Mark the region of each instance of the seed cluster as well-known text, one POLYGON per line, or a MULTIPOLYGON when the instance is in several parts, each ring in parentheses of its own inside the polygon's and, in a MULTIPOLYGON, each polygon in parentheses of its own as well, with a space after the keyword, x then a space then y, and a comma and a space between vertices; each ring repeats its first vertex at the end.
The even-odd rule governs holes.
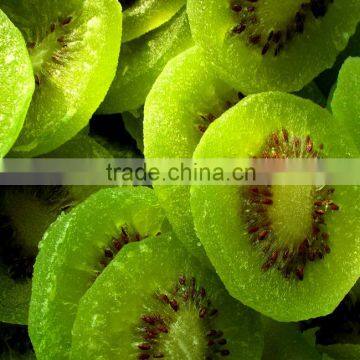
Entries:
POLYGON ((262 56, 272 52, 274 56, 278 56, 288 42, 292 40, 294 36, 304 33, 305 27, 306 19, 311 17, 316 19, 325 16, 329 6, 334 0, 312 0, 304 1, 296 12, 293 17, 289 19, 287 26, 283 28, 270 28, 266 34, 260 33, 258 29, 259 20, 258 11, 258 7, 262 6, 262 0, 231 0, 230 4, 231 10, 235 15, 236 19, 239 23, 232 29, 232 34, 239 34, 246 33, 248 44, 260 46, 262 56))
POLYGON ((332 314, 303 322, 299 325, 302 331, 313 328, 319 328, 316 332, 316 340, 317 344, 326 345, 330 345, 340 343, 345 340, 345 341, 351 343, 350 339, 359 338, 360 336, 360 298, 354 296, 351 291, 333 312, 332 314))
MULTIPOLYGON (((67 51, 68 45, 70 40, 67 38, 66 33, 67 28, 73 20, 73 16, 67 16, 69 17, 64 17, 60 19, 56 22, 51 23, 45 37, 51 34, 56 34, 60 33, 56 40, 58 49, 52 54, 51 59, 52 62, 59 65, 63 65, 64 63, 63 57, 65 52, 67 51)), ((31 41, 26 44, 30 54, 35 51, 37 47, 42 41, 31 41)), ((39 71, 35 75, 35 82, 37 85, 41 85, 42 77, 39 71)))
POLYGON ((22 280, 31 279, 33 271, 33 267, 35 262, 35 255, 28 255, 24 254, 22 247, 16 240, 16 234, 11 224, 11 219, 5 215, 0 215, 0 237, 1 241, 0 252, 0 263, 5 265, 8 273, 9 277, 16 281, 17 280, 22 280))
MULTIPOLYGON (((300 238, 291 246, 279 240, 273 229, 271 220, 269 216, 269 207, 273 205, 273 199, 272 186, 253 186, 242 189, 244 201, 243 215, 245 219, 251 243, 262 251, 266 259, 262 266, 262 270, 266 271, 273 267, 279 270, 285 278, 293 277, 299 280, 303 280, 306 265, 308 261, 312 262, 321 259, 330 252, 329 237, 326 227, 326 215, 339 210, 339 206, 334 203, 331 198, 335 190, 326 186, 319 189, 313 188, 313 199, 312 224, 304 238, 300 238)), ((290 136, 286 129, 272 133, 267 142, 261 155, 262 158, 305 158, 320 157, 324 145, 319 145, 319 149, 315 150, 313 142, 308 135, 303 141, 299 138, 290 136)))
MULTIPOLYGON (((200 119, 200 121, 196 126, 199 132, 200 132, 202 136, 206 131, 212 122, 214 122, 221 114, 217 115, 217 116, 212 113, 206 113, 208 114, 203 114, 199 115, 200 119)), ((226 101, 223 107, 223 109, 222 113, 234 106, 239 101, 241 100, 246 96, 240 92, 238 92, 237 97, 237 101, 226 101)))
POLYGON ((161 343, 163 336, 166 336, 171 330, 171 325, 174 321, 174 316, 180 312, 182 307, 186 307, 190 304, 195 306, 199 319, 203 322, 205 331, 204 334, 207 344, 206 354, 204 358, 207 360, 213 360, 222 358, 230 355, 230 351, 226 347, 227 341, 222 331, 214 328, 214 320, 219 315, 219 311, 213 307, 204 287, 198 287, 194 277, 190 277, 189 281, 184 275, 180 275, 177 283, 171 292, 155 294, 155 296, 164 308, 164 316, 158 313, 149 313, 141 316, 139 328, 137 330, 138 334, 142 340, 137 345, 139 352, 138 359, 141 360, 165 358, 165 354, 161 351, 161 343), (171 316, 168 315, 170 309, 171 316))
MULTIPOLYGON (((110 243, 103 251, 103 255, 100 261, 100 267, 102 270, 107 267, 119 251, 127 244, 131 242, 137 242, 143 239, 138 232, 134 232, 136 233, 131 233, 126 225, 121 227, 120 234, 118 238, 113 238, 110 243)), ((96 274, 97 276, 100 275, 101 271, 97 271, 96 274)))

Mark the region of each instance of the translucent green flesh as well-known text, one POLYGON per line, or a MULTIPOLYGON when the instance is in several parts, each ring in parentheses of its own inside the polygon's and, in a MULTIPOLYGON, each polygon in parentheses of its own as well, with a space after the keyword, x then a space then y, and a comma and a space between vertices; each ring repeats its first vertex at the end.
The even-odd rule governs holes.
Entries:
POLYGON ((123 43, 134 39, 160 26, 172 18, 176 13, 186 2, 185 0, 138 0, 131 6, 124 11, 123 28, 123 43))
MULTIPOLYGON (((218 116, 226 110, 226 103, 231 100, 234 104, 238 99, 236 92, 217 78, 210 69, 197 48, 192 48, 170 61, 154 85, 146 101, 144 112, 144 133, 145 155, 150 165, 152 158, 192 158, 193 153, 202 135, 197 126, 203 122, 201 116, 211 114, 218 116)), ((195 234, 190 207, 190 195, 188 186, 158 186, 154 183, 154 187, 160 202, 164 209, 179 238, 191 253, 207 261, 203 250, 195 234)))
POLYGON ((131 110, 135 110, 144 104, 146 98, 154 82, 169 60, 183 51, 192 46, 192 40, 189 25, 185 11, 181 10, 173 19, 159 28, 135 40, 122 45, 120 60, 116 76, 106 97, 99 110, 99 113, 108 114, 120 113, 131 110))
POLYGON ((0 5, 22 32, 28 45, 33 63, 37 85, 26 119, 23 130, 12 152, 12 156, 34 156, 51 151, 64 143, 85 127, 91 116, 104 98, 114 76, 117 65, 121 38, 121 8, 116 0, 81 1, 77 0, 68 1, 64 6, 64 1, 34 1, 20 0, 15 3, 10 0, 1 0, 0 5))
POLYGON ((331 108, 333 115, 339 119, 344 127, 345 127, 350 131, 357 146, 360 150, 360 106, 359 102, 360 90, 360 58, 348 58, 342 67, 340 71, 337 83, 333 95, 331 103, 331 108))
MULTIPOLYGON (((340 211, 326 218, 331 253, 326 255, 324 259, 306 263, 304 280, 287 279, 274 267, 265 272, 260 268, 267 259, 249 240, 247 225, 238 212, 243 206, 238 187, 232 186, 192 186, 191 205, 197 232, 211 261, 230 293, 241 301, 268 316, 280 321, 294 321, 325 315, 333 311, 359 277, 360 260, 359 256, 360 244, 358 219, 359 215, 359 188, 348 186, 335 186, 333 201, 340 206, 340 211)), ((194 154, 196 159, 211 157, 237 157, 242 158, 256 155, 267 137, 276 129, 286 128, 290 133, 304 137, 310 134, 315 144, 324 143, 325 155, 329 157, 358 157, 358 152, 346 134, 338 131, 342 127, 327 111, 312 103, 294 96, 278 93, 267 93, 249 97, 227 112, 208 129, 194 154)), ((297 217, 301 223, 305 220, 297 217)), ((290 219, 289 225, 294 221, 290 219)))
POLYGON ((0 108, 0 158, 4 157, 13 145, 20 132, 24 122, 34 88, 34 80, 29 56, 23 39, 21 34, 0 9, 0 108))
POLYGON ((258 315, 230 297, 217 277, 205 267, 189 256, 170 234, 156 238, 150 238, 140 243, 128 245, 108 267, 81 300, 73 331, 72 359, 94 358, 109 359, 135 359, 139 353, 137 345, 142 342, 135 330, 141 323, 141 317, 154 311, 172 319, 168 334, 163 334, 159 346, 167 358, 177 360, 183 359, 192 360, 203 360, 207 349, 206 336, 203 332, 204 323, 190 301, 186 306, 181 302, 179 311, 175 312, 155 299, 153 294, 169 293, 179 282, 179 276, 185 276, 188 282, 191 277, 195 277, 197 286, 205 288, 207 296, 219 312, 212 326, 224 332, 223 337, 227 339, 226 347, 230 352, 229 359, 259 359, 262 349, 262 333, 258 315))
POLYGON ((104 256, 104 249, 111 245, 112 240, 120 237, 122 227, 126 225, 129 230, 137 232, 141 237, 154 236, 161 230, 164 219, 163 213, 156 201, 155 196, 151 190, 144 188, 120 188, 103 190, 94 195, 73 210, 69 215, 61 217, 49 230, 41 243, 41 249, 36 261, 33 282, 33 290, 30 307, 29 320, 29 332, 38 357, 43 359, 50 352, 58 359, 68 359, 71 342, 71 331, 80 299, 97 278, 97 274, 102 271, 101 260, 104 256))
POLYGON ((86 133, 81 132, 61 146, 52 152, 41 156, 47 158, 75 158, 97 158, 101 159, 108 158, 113 158, 109 151, 86 133))
MULTIPOLYGON (((251 34, 232 34, 232 30, 239 22, 230 7, 230 0, 190 0, 187 7, 191 27, 195 42, 205 49, 209 61, 214 63, 222 77, 239 90, 247 94, 264 91, 277 90, 289 92, 299 90, 303 87, 322 71, 333 65, 339 52, 345 48, 350 37, 354 32, 360 16, 360 3, 356 0, 335 0, 331 3, 325 16, 317 19, 308 17, 303 34, 294 36, 291 42, 287 43, 278 56, 268 53, 262 56, 262 50, 257 46, 249 45, 246 38, 251 34)), ((268 22, 273 23, 283 18, 283 12, 278 13, 272 10, 260 20, 267 23, 266 27, 270 29, 268 22)), ((266 7, 267 2, 262 5, 260 1, 254 6, 266 7)), ((257 29, 265 25, 256 25, 257 29)))

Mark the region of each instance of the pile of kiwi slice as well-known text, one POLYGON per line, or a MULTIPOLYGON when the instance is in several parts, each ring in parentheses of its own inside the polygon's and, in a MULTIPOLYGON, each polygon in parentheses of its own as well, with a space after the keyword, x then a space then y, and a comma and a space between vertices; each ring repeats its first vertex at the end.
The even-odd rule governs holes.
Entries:
MULTIPOLYGON (((161 178, 148 186, 55 185, 0 186, 0 359, 75 360, 79 359, 188 360, 356 360, 360 359, 360 194, 358 185, 280 185, 272 183, 256 185, 230 184, 163 184, 161 178)), ((26 158, 65 159, 145 159, 148 168, 162 160, 186 159, 195 162, 212 159, 241 159, 251 166, 254 159, 263 158, 272 160, 311 159, 319 164, 321 159, 356 160, 360 154, 360 4, 358 0, 68 0, 0 0, 0 159, 26 158)))
MULTIPOLYGON (((144 105, 147 96, 154 82, 168 61, 173 57, 187 49, 193 44, 186 12, 183 7, 175 16, 161 26, 150 32, 134 40, 122 44, 121 53, 119 60, 119 64, 115 78, 104 101, 100 107, 97 113, 106 114, 113 114, 136 110, 144 105)), ((124 28, 126 28, 126 23, 124 18, 124 28)))
POLYGON ((115 74, 121 42, 122 26, 121 5, 115 0, 77 1, 41 0, 35 1, 19 0, 0 0, 0 7, 19 29, 24 37, 30 57, 34 76, 33 81, 37 85, 20 135, 12 149, 13 156, 36 156, 53 150, 67 141, 86 126, 91 116, 104 98, 115 74))

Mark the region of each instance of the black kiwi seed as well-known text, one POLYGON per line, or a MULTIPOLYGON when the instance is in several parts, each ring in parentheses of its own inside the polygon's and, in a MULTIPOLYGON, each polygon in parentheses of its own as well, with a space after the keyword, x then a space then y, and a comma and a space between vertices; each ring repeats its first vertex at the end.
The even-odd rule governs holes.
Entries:
POLYGON ((207 342, 207 346, 205 359, 217 359, 231 355, 230 352, 226 347, 227 341, 222 331, 214 327, 214 319, 219 315, 219 311, 211 305, 211 302, 204 287, 198 286, 194 277, 187 277, 184 275, 180 275, 178 281, 170 291, 158 293, 154 295, 164 309, 164 315, 160 314, 158 310, 154 313, 150 312, 142 315, 139 320, 136 336, 139 340, 137 344, 139 360, 158 358, 166 358, 161 348, 161 339, 166 336, 171 332, 171 326, 179 312, 184 308, 189 308, 189 306, 194 306, 198 314, 199 318, 204 323, 205 335, 207 342))
POLYGON ((230 0, 230 8, 234 15, 235 19, 239 23, 232 28, 231 32, 236 35, 244 34, 247 38, 248 45, 258 46, 263 56, 271 53, 275 56, 278 56, 284 47, 292 40, 295 35, 299 35, 303 33, 305 29, 307 19, 318 19, 325 16, 329 7, 333 0, 308 0, 299 5, 298 9, 289 20, 287 25, 280 29, 269 29, 269 34, 262 34, 258 32, 257 27, 258 20, 257 15, 257 10, 262 4, 263 0, 230 0))
MULTIPOLYGON (((273 204, 272 186, 258 186, 244 187, 241 191, 245 201, 242 215, 245 219, 250 240, 252 244, 262 252, 265 257, 265 261, 262 265, 262 270, 267 271, 272 268, 279 270, 285 278, 292 278, 303 281, 306 263, 323 259, 325 255, 330 252, 329 235, 326 228, 325 216, 339 210, 339 206, 332 201, 332 196, 335 190, 327 186, 314 190, 313 196, 312 225, 303 238, 299 238, 295 245, 291 248, 287 248, 285 244, 280 244, 275 233, 272 228, 272 223, 268 213, 269 209, 273 204)), ((322 143, 316 148, 310 136, 303 139, 291 136, 285 128, 270 135, 259 157, 271 159, 294 158, 319 158, 323 149, 322 143)))

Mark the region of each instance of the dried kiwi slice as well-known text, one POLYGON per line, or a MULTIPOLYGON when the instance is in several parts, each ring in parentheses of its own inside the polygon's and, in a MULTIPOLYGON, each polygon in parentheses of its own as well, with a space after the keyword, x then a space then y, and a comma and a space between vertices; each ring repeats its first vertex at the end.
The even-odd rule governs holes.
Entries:
MULTIPOLYGON (((154 85, 146 101, 144 112, 144 131, 145 157, 151 166, 152 159, 167 158, 191 158, 198 143, 209 125, 225 111, 239 100, 239 94, 216 76, 209 68, 207 62, 203 59, 201 51, 196 48, 192 48, 170 61, 154 85)), ((179 238, 193 255, 202 257, 206 261, 203 249, 195 234, 190 207, 190 187, 185 185, 157 185, 155 181, 154 187, 160 202, 166 212, 170 222, 179 238)))
POLYGON ((74 0, 65 2, 60 0, 38 0, 34 1, 22 0, 0 0, 0 7, 22 32, 28 47, 37 85, 25 122, 24 127, 12 151, 12 156, 34 156, 51 151, 64 143, 85 127, 91 116, 104 98, 114 76, 118 60, 121 37, 121 8, 117 0, 74 0))
POLYGON ((260 359, 263 343, 260 316, 230 297, 217 276, 189 255, 169 233, 156 238, 149 238, 140 243, 129 245, 118 255, 81 300, 73 331, 72 360, 87 358, 92 359, 157 359, 161 358, 174 360, 187 359, 195 360, 206 359, 260 359))
POLYGON ((184 4, 185 6, 186 0, 119 0, 124 10, 123 17, 123 42, 126 42, 136 38, 156 28, 171 19, 184 4))
POLYGON ((3 186, 0 190, 0 287, 0 321, 19 324, 27 324, 33 266, 38 250, 38 244, 47 228, 61 213, 70 209, 94 192, 100 189, 96 186, 3 186))
POLYGON ((337 58, 336 62, 332 68, 324 71, 315 79, 315 81, 321 90, 325 95, 328 95, 330 91, 336 82, 337 78, 338 78, 339 72, 343 64, 348 57, 360 57, 360 24, 358 24, 355 34, 351 37, 347 46, 345 50, 341 52, 337 58))
MULTIPOLYGON (((0 188, 0 290, 0 321, 14 323, 27 324, 28 306, 30 300, 32 269, 38 249, 38 244, 44 232, 62 211, 68 211, 77 204, 103 187, 94 185, 93 186, 13 186, 0 188)), ((72 139, 53 152, 44 156, 46 158, 111 158, 110 153, 82 131, 72 139)))
POLYGON ((34 89, 34 82, 31 64, 25 43, 20 32, 11 22, 4 13, 0 9, 0 159, 5 156, 15 142, 22 128, 34 89))
MULTIPOLYGON (((324 315, 331 313, 358 279, 360 266, 359 206, 359 188, 345 185, 316 187, 308 185, 291 186, 287 185, 221 186, 193 185, 191 189, 191 202, 196 230, 210 259, 230 293, 245 304, 278 321, 296 321, 324 315)), ((358 157, 358 151, 346 131, 327 111, 309 101, 289 94, 273 92, 250 96, 228 111, 207 130, 194 154, 194 159, 221 158, 276 158, 341 158, 358 157)))
POLYGON ((98 112, 98 113, 109 114, 121 113, 125 111, 135 110, 144 105, 146 97, 156 79, 168 61, 173 57, 192 46, 192 39, 187 17, 185 10, 181 10, 173 19, 159 28, 145 35, 140 38, 122 45, 120 60, 116 76, 107 95, 98 112))
POLYGON ((339 52, 345 48, 350 36, 355 32, 356 26, 360 19, 360 4, 358 0, 189 0, 187 9, 195 42, 205 49, 210 60, 215 63, 219 73, 234 86, 246 94, 271 90, 298 91, 322 71, 333 65, 339 52))
POLYGON ((29 316, 29 332, 38 359, 45 359, 50 352, 55 359, 68 359, 71 343, 71 331, 80 299, 114 257, 127 243, 140 240, 149 236, 156 236, 160 231, 164 231, 165 222, 163 212, 158 203, 152 190, 144 187, 140 188, 125 188, 105 189, 93 195, 67 215, 62 217, 52 225, 41 242, 41 249, 35 263, 32 293, 29 316))
POLYGON ((335 117, 337 117, 349 131, 353 134, 354 140, 360 150, 360 106, 359 102, 360 90, 360 57, 348 58, 343 65, 340 71, 337 83, 331 101, 331 109, 335 117))

